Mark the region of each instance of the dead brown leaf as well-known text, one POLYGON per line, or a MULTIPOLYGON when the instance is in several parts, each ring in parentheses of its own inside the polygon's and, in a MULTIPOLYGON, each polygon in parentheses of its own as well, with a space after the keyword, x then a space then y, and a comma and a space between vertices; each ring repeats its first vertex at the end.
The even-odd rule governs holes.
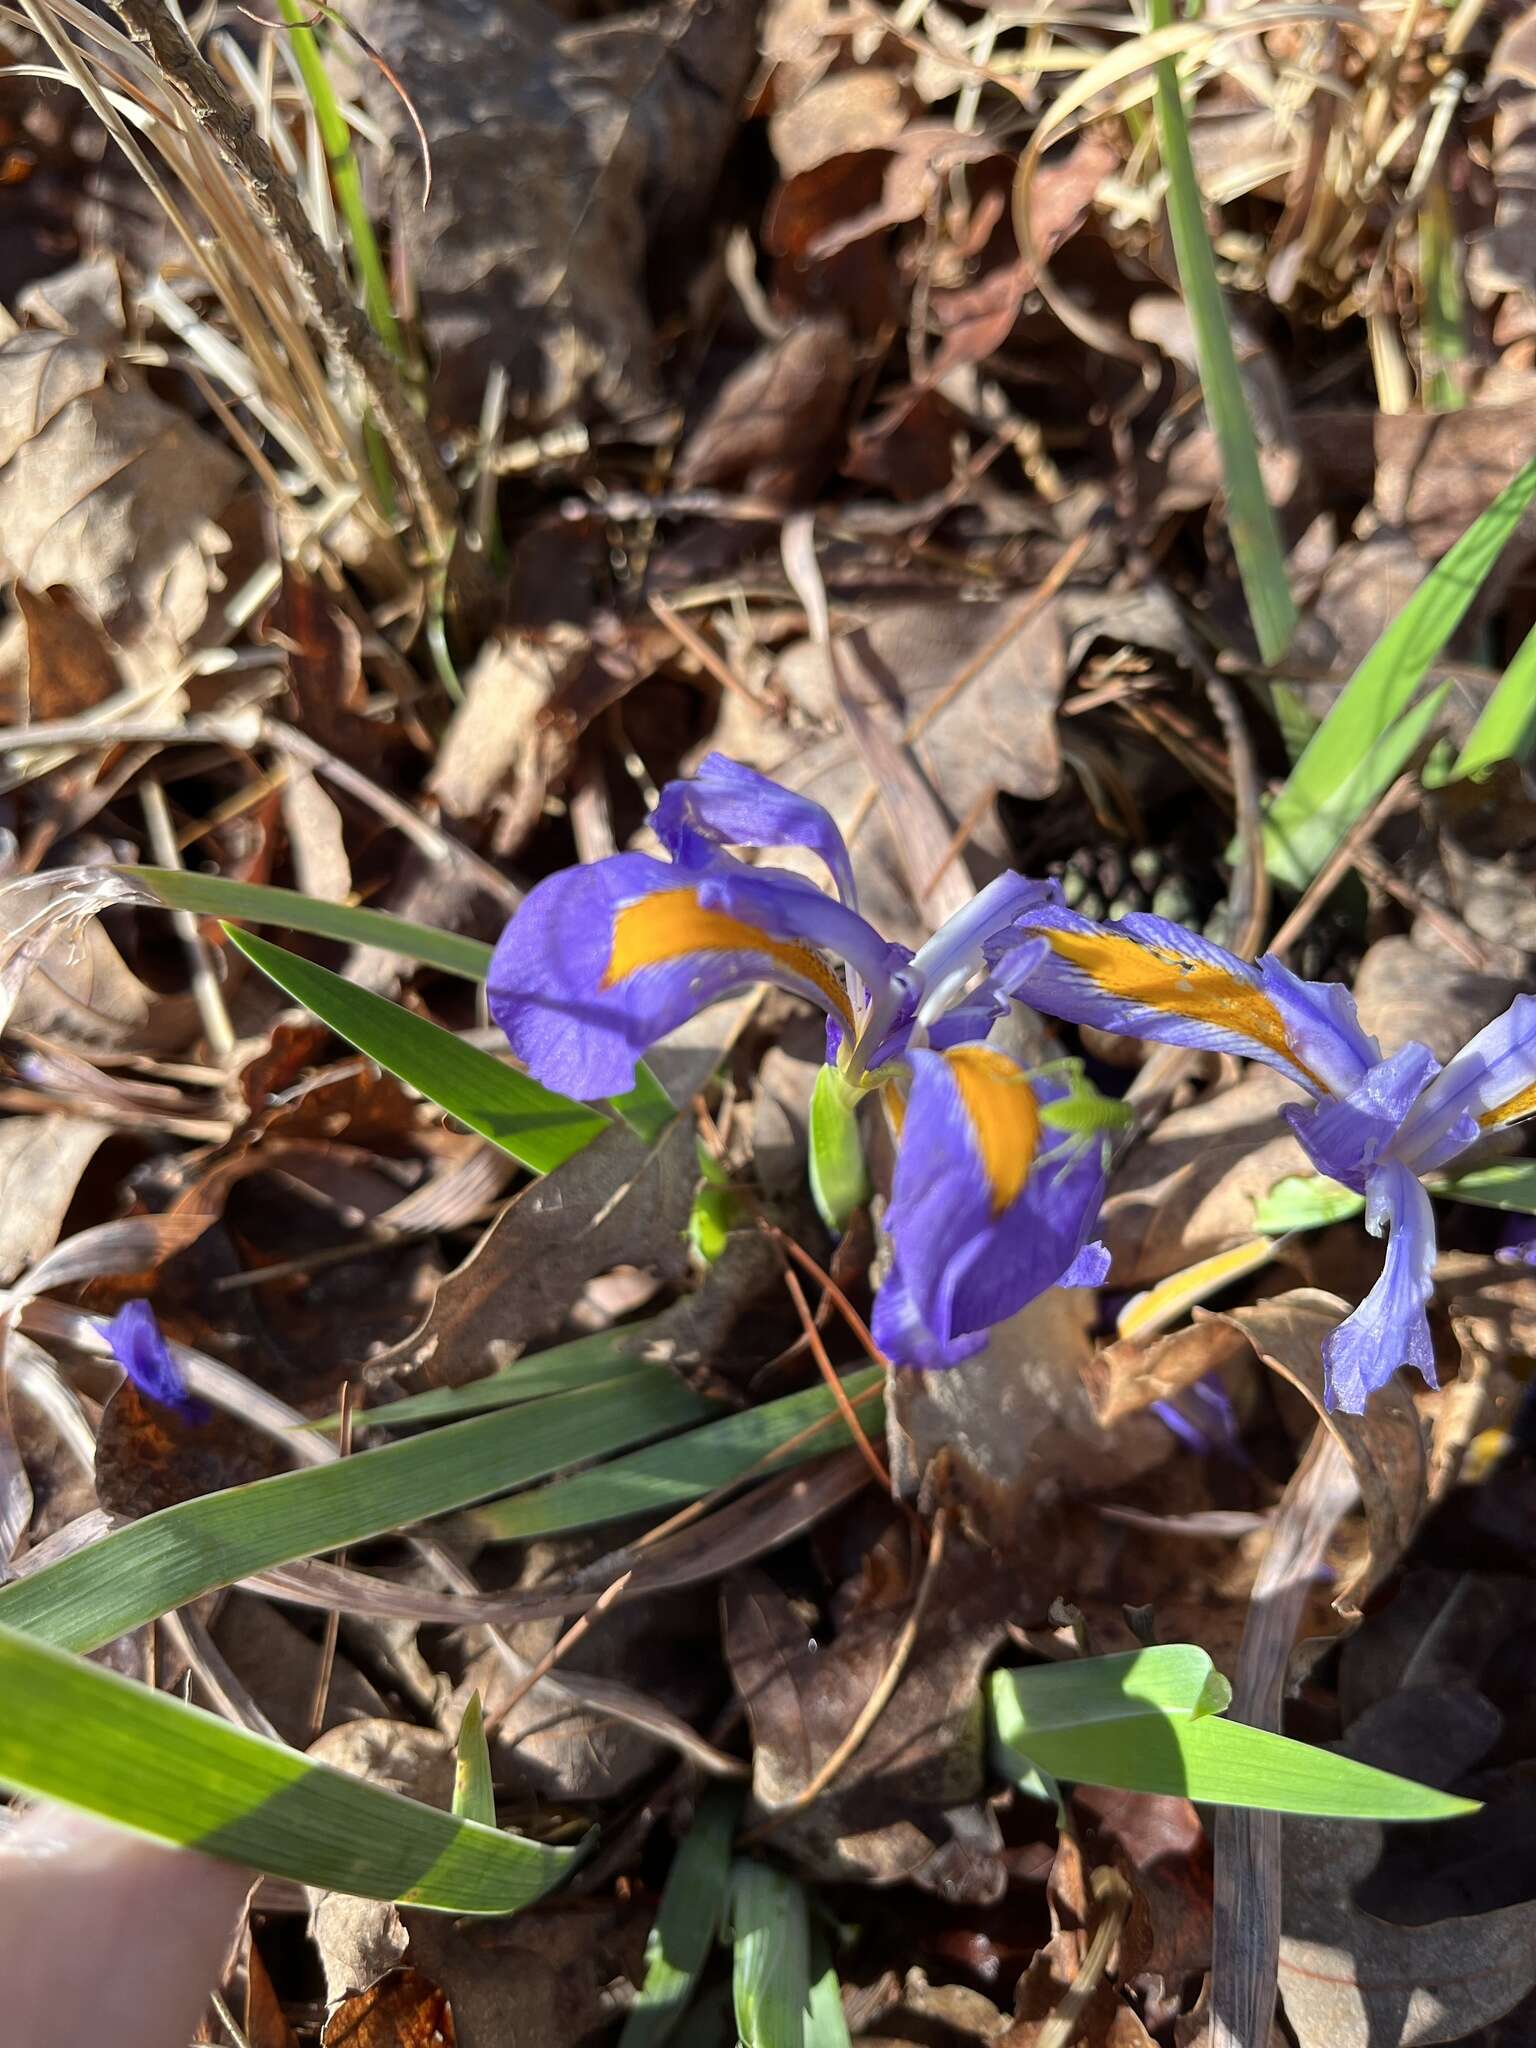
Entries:
MULTIPOLYGON (((1289 1819, 1284 1824, 1284 1883, 1280 1986, 1287 2019, 1303 2048, 1400 2048, 1461 2039, 1510 2011, 1536 1984, 1536 1901, 1514 1904, 1483 1913, 1401 1926, 1360 1909, 1354 1894, 1381 1857, 1385 1830, 1371 1823, 1289 1819)), ((1389 1699, 1355 1723, 1342 1747, 1359 1760, 1439 1785, 1453 1784, 1480 1759, 1497 1733, 1498 1718, 1477 1693, 1413 1690, 1389 1699)), ((1435 1839, 1449 1844, 1459 1823, 1446 1823, 1435 1839)))
POLYGON ((912 101, 895 72, 874 66, 863 66, 826 77, 770 119, 769 141, 782 176, 787 179, 814 169, 836 157, 893 148, 902 134, 912 101))
POLYGON ((160 685, 205 615, 226 535, 215 523, 243 475, 242 464, 226 448, 153 393, 141 373, 114 359, 121 337, 121 290, 114 265, 105 259, 75 273, 76 294, 63 298, 52 279, 53 305, 36 295, 23 296, 23 309, 52 326, 33 325, 0 344, 0 568, 38 592, 61 587, 107 631, 131 681, 160 685))
POLYGON ((250 2048, 299 2048, 298 2036, 283 2011, 260 1951, 252 1939, 247 1951, 246 1992, 243 2027, 250 2048))
POLYGON ((133 1519, 211 1492, 265 1478, 287 1468, 287 1459, 269 1437, 220 1409, 199 1420, 185 1420, 170 1409, 148 1400, 125 1378, 105 1406, 97 1438, 96 1482, 99 1505, 118 1518, 133 1519))
POLYGON ((84 613, 65 591, 32 591, 23 583, 16 586, 15 600, 26 631, 26 665, 23 722, 81 717, 97 707, 122 689, 122 677, 100 625, 84 613))
POLYGON ((1423 1432, 1414 1402, 1401 1376, 1392 1377, 1372 1398, 1366 1415, 1357 1417, 1326 1408, 1321 1357, 1322 1343, 1349 1311, 1350 1305, 1315 1289, 1295 1289, 1251 1307, 1236 1309, 1219 1318, 1243 1333, 1262 1361, 1305 1395, 1321 1422, 1339 1441, 1358 1482, 1368 1538, 1366 1556, 1339 1576, 1333 1601, 1334 1612, 1347 1624, 1357 1621, 1362 1603, 1394 1568, 1411 1543, 1427 1504, 1426 1461, 1423 1432))
POLYGON ((1528 295, 1536 291, 1536 17, 1528 8, 1507 21, 1487 65, 1485 93, 1493 108, 1491 169, 1495 190, 1493 226, 1472 238, 1468 253, 1468 282, 1482 300, 1500 293, 1528 295))
POLYGON ((407 1967, 392 1972, 369 1989, 346 2000, 329 2016, 322 2035, 322 2048, 455 2048, 458 2041, 452 2010, 444 1993, 417 1969, 407 1967))
POLYGON ((8 1285, 55 1245, 83 1174, 113 1125, 55 1113, 31 1116, 13 1115, 0 1124, 0 1285, 8 1285))
POLYGON ((816 487, 835 458, 855 364, 845 327, 838 318, 800 320, 782 339, 764 345, 726 381, 685 442, 676 467, 680 484, 731 487, 790 503, 816 487))
MULTIPOLYGON (((1016 1575, 983 1565, 974 1553, 951 1550, 905 1670, 885 1710, 841 1773, 810 1807, 774 1828, 772 1840, 813 1877, 881 1884, 909 1882, 953 1900, 994 1902, 1007 1885, 996 1819, 979 1798, 984 1782, 980 1676, 1003 1635, 1016 1575)), ((795 1797, 840 1744, 885 1671, 905 1617, 904 1606, 883 1604, 855 1612, 830 1640, 763 1573, 752 1571, 727 1581, 723 1597, 726 1653, 753 1732, 753 1798, 767 1814, 795 1797)))
POLYGON ((1277 1116, 1281 1103, 1302 1101, 1300 1090, 1267 1069, 1252 1068, 1234 1085, 1170 1115, 1117 1167, 1100 1221, 1099 1232, 1111 1252, 1116 1286, 1144 1288, 1191 1264, 1254 1235, 1254 1205, 1279 1179, 1312 1172, 1305 1153, 1277 1116))
POLYGON ((365 79, 367 103, 387 134, 403 253, 420 292, 423 322, 438 365, 434 396, 439 411, 466 425, 477 420, 488 373, 504 367, 519 411, 537 427, 572 413, 633 415, 657 404, 656 351, 647 287, 679 254, 707 244, 701 232, 754 59, 754 9, 733 0, 714 6, 666 5, 567 24, 556 9, 530 2, 509 13, 455 0, 364 0, 354 18, 392 71, 365 79), (408 100, 426 130, 432 153, 432 194, 423 208, 420 152, 403 100, 408 100))
POLYGON ((1380 1039, 1384 1052, 1390 1053, 1412 1038, 1426 1045, 1444 1062, 1479 1030, 1509 1006, 1519 987, 1503 976, 1477 973, 1462 964, 1424 950, 1407 937, 1393 936, 1379 940, 1365 953, 1353 985, 1363 1025, 1380 1039))
POLYGON ((519 847, 540 816, 549 783, 567 769, 573 754, 572 733, 546 715, 554 698, 588 659, 591 643, 584 629, 559 624, 539 636, 521 633, 487 642, 466 675, 464 700, 450 719, 427 784, 452 819, 468 822, 494 816, 493 850, 502 855, 519 847))

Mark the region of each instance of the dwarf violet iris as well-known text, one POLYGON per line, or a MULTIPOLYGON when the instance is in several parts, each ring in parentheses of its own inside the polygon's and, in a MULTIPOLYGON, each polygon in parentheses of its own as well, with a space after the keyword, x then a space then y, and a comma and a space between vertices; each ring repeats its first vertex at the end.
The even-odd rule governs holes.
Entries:
POLYGON ((207 1420, 207 1410, 189 1391, 184 1373, 175 1360, 149 1301, 137 1299, 128 1302, 106 1326, 104 1332, 118 1365, 141 1394, 178 1414, 185 1422, 199 1423, 207 1420))
POLYGON ((1419 1176, 1441 1170, 1487 1132, 1536 1113, 1536 997, 1520 997, 1443 1067, 1421 1043, 1409 1042, 1386 1058, 1359 1022, 1353 999, 1341 985, 1303 982, 1271 956, 1250 964, 1178 926, 1145 914, 1099 925, 1053 902, 1025 911, 1018 930, 995 941, 999 987, 1057 1018, 1149 1039, 1246 1055, 1288 1076, 1314 1099, 1281 1111, 1316 1168, 1365 1197, 1367 1230, 1388 1240, 1382 1275, 1361 1304, 1323 1344, 1328 1405, 1356 1414, 1402 1364, 1413 1365, 1431 1386, 1436 1384, 1427 1310, 1437 1243, 1433 1213, 1419 1176), (1024 931, 1045 942, 1033 952, 1017 943, 1024 931))
POLYGON ((1108 1254, 1088 1240, 1104 1191, 1107 1143, 1074 1112, 1085 1098, 1064 1064, 1028 1072, 986 1039, 1009 1007, 995 960, 1011 941, 1010 971, 1022 972, 1048 945, 1020 931, 1021 918, 1058 898, 1055 887, 1005 873, 914 953, 881 937, 859 914, 851 863, 839 830, 823 807, 720 755, 710 755, 695 778, 666 785, 650 821, 668 860, 628 852, 550 876, 531 891, 498 941, 487 984, 491 1013, 528 1071, 546 1086, 587 1101, 629 1090, 645 1050, 710 1004, 759 982, 806 996, 828 1015, 827 1058, 852 1095, 880 1092, 899 1136, 887 1225, 895 1255, 875 1307, 875 1338, 899 1364, 945 1368, 983 1348, 987 1331, 1053 1285, 1096 1285, 1107 1274, 1108 1254), (827 868, 835 894, 781 867, 746 865, 728 848, 807 849, 827 868))

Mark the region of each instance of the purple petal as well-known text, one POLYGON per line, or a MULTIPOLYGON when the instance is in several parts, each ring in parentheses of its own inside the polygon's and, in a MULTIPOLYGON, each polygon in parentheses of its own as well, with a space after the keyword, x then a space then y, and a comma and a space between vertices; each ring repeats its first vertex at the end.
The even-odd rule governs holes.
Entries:
POLYGON ((1481 1130, 1506 1126, 1536 1112, 1536 996, 1518 996, 1506 1011, 1474 1036, 1446 1066, 1425 1094, 1403 1135, 1399 1153, 1422 1173, 1442 1166, 1473 1142, 1481 1130))
POLYGON ((856 906, 856 892, 849 855, 841 833, 827 809, 720 753, 710 753, 692 778, 671 781, 663 788, 650 821, 658 839, 678 863, 692 865, 712 859, 715 849, 733 847, 771 848, 801 846, 822 858, 845 905, 856 906))
POLYGON ((183 1420, 197 1424, 208 1420, 208 1409, 190 1393, 182 1368, 176 1363, 150 1304, 144 1299, 130 1300, 106 1326, 104 1334, 126 1377, 142 1395, 178 1414, 183 1420))
POLYGON ((1431 1271, 1436 1253, 1435 1225, 1429 1199, 1414 1173, 1393 1159, 1374 1171, 1367 1186, 1366 1228, 1375 1236, 1390 1231, 1382 1274, 1368 1296, 1322 1345, 1326 1405, 1353 1414, 1363 1414, 1368 1395, 1385 1385, 1400 1366, 1413 1365, 1432 1388, 1437 1384, 1426 1308, 1432 1292, 1431 1271))
POLYGON ((775 983, 847 1017, 847 997, 838 978, 812 948, 833 937, 882 960, 888 950, 865 923, 799 878, 753 871, 722 856, 710 870, 689 870, 633 853, 549 876, 531 891, 498 940, 487 980, 491 1014, 530 1073, 543 1084, 583 1101, 622 1093, 633 1085, 637 1062, 650 1046, 712 1003, 758 982, 775 983))
POLYGON ((1372 1066, 1345 1099, 1316 1105, 1284 1105, 1281 1112, 1318 1170, 1358 1192, 1364 1192, 1369 1175, 1394 1142, 1426 1086, 1441 1069, 1433 1054, 1423 1045, 1410 1041, 1394 1054, 1372 1066))
POLYGON ((1151 915, 1134 914, 1116 923, 1098 924, 1066 909, 1049 907, 1025 915, 1016 928, 1019 939, 1044 938, 1047 953, 1032 958, 1021 949, 997 958, 996 977, 1004 991, 1067 1021, 1152 1040, 1242 1055, 1274 1067, 1320 1098, 1356 1083, 1375 1053, 1374 1045, 1359 1028, 1348 992, 1330 985, 1303 983, 1272 961, 1254 966, 1182 927, 1151 915))
POLYGON ((950 1362, 974 1349, 973 1339, 1017 1312, 1052 1284, 1095 1284, 1107 1268, 1102 1249, 1085 1246, 1105 1190, 1103 1144, 1060 1143, 1042 1154, 1038 1104, 1065 1091, 1047 1080, 1030 1081, 1014 1063, 993 1049, 976 1046, 909 1054, 912 1082, 901 1133, 888 1220, 901 1288, 883 1318, 897 1363, 950 1362))

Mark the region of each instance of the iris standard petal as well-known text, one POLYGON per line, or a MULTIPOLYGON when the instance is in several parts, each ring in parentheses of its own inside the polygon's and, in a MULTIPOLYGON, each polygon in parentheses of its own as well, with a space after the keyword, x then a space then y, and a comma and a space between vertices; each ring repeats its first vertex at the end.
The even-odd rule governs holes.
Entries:
POLYGON ((1018 940, 1044 939, 1047 953, 1032 958, 1022 949, 999 956, 994 972, 1000 985, 1037 1009, 1071 1022, 1169 1043, 1233 1053, 1267 1063, 1321 1098, 1356 1083, 1375 1053, 1372 1043, 1360 1029, 1346 991, 1301 982, 1273 961, 1254 966, 1182 927, 1151 915, 1133 914, 1116 923, 1099 924, 1061 907, 1027 913, 1017 927, 1018 940))
POLYGON ((924 989, 918 1019, 927 1026, 958 1000, 998 940, 1016 927, 1021 917, 1034 910, 1061 904, 1060 885, 1049 881, 1035 881, 1010 871, 992 880, 967 904, 948 919, 920 948, 911 964, 924 989))
MULTIPOLYGON (((926 1333, 923 1354, 950 1364, 976 1347, 970 1341, 1072 1273, 1075 1285, 1102 1277, 1108 1261, 1082 1255, 1105 1188, 1104 1148, 1100 1142, 1042 1145, 1041 1103, 1062 1091, 1052 1083, 1036 1083, 1000 1051, 975 1044, 909 1054, 910 1089, 902 1122, 887 1227, 894 1243, 902 1289, 901 1318, 926 1333)), ((919 1363, 910 1337, 906 1355, 893 1351, 899 1362, 919 1363)))
MULTIPOLYGON (((651 1045, 713 1002, 757 982, 773 982, 810 998, 851 1027, 852 1019, 843 985, 828 964, 803 940, 765 931, 745 913, 771 903, 771 878, 721 858, 720 871, 733 870, 753 886, 741 905, 734 901, 727 872, 688 870, 638 854, 622 854, 588 866, 562 871, 537 884, 520 906, 495 947, 487 982, 490 1013, 535 1079, 580 1101, 620 1094, 633 1085, 637 1062, 651 1045)), ((828 912, 841 908, 806 884, 794 887, 828 912)), ((796 929, 780 905, 780 931, 796 929)))
POLYGON ((1523 995, 1474 1037, 1447 1064, 1423 1096, 1404 1131, 1398 1152, 1421 1173, 1440 1167, 1473 1142, 1481 1131, 1506 1126, 1536 1113, 1536 996, 1523 995))
POLYGON ((174 1359, 149 1301, 136 1298, 125 1305, 104 1329, 114 1357, 128 1379, 141 1394, 178 1414, 186 1422, 206 1421, 208 1410, 189 1391, 185 1375, 174 1359))
POLYGON ((1363 1302, 1323 1344, 1325 1398, 1329 1407, 1361 1415, 1369 1395, 1386 1384, 1401 1365, 1413 1365, 1431 1387, 1437 1384, 1426 1308, 1432 1292, 1431 1272, 1436 1254, 1435 1224, 1429 1199, 1412 1170, 1391 1159, 1373 1172, 1367 1184, 1366 1227, 1374 1237, 1390 1232, 1382 1274, 1363 1302))
POLYGON ((841 901, 855 907, 856 893, 851 863, 842 834, 828 811, 821 804, 786 789, 748 767, 720 753, 710 753, 692 778, 670 781, 661 792, 650 821, 659 841, 680 863, 695 864, 701 856, 699 842, 703 841, 705 860, 717 849, 737 846, 759 848, 802 846, 819 856, 831 874, 841 901))
POLYGON ((1412 1041, 1371 1067, 1345 1098, 1316 1105, 1284 1105, 1281 1112, 1318 1171, 1359 1192, 1363 1192, 1370 1174, 1389 1149, 1394 1149, 1400 1132, 1427 1084, 1440 1072, 1439 1063, 1427 1047, 1412 1041))

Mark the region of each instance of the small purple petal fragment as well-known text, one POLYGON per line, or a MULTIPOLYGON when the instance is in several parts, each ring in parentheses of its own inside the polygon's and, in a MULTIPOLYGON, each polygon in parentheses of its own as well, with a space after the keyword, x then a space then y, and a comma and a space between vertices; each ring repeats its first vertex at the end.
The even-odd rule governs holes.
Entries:
POLYGON ((209 1418, 206 1406, 191 1394, 183 1371, 174 1358, 149 1301, 138 1299, 128 1302, 106 1326, 105 1333, 114 1357, 128 1379, 143 1396, 169 1409, 189 1423, 203 1423, 209 1418))

